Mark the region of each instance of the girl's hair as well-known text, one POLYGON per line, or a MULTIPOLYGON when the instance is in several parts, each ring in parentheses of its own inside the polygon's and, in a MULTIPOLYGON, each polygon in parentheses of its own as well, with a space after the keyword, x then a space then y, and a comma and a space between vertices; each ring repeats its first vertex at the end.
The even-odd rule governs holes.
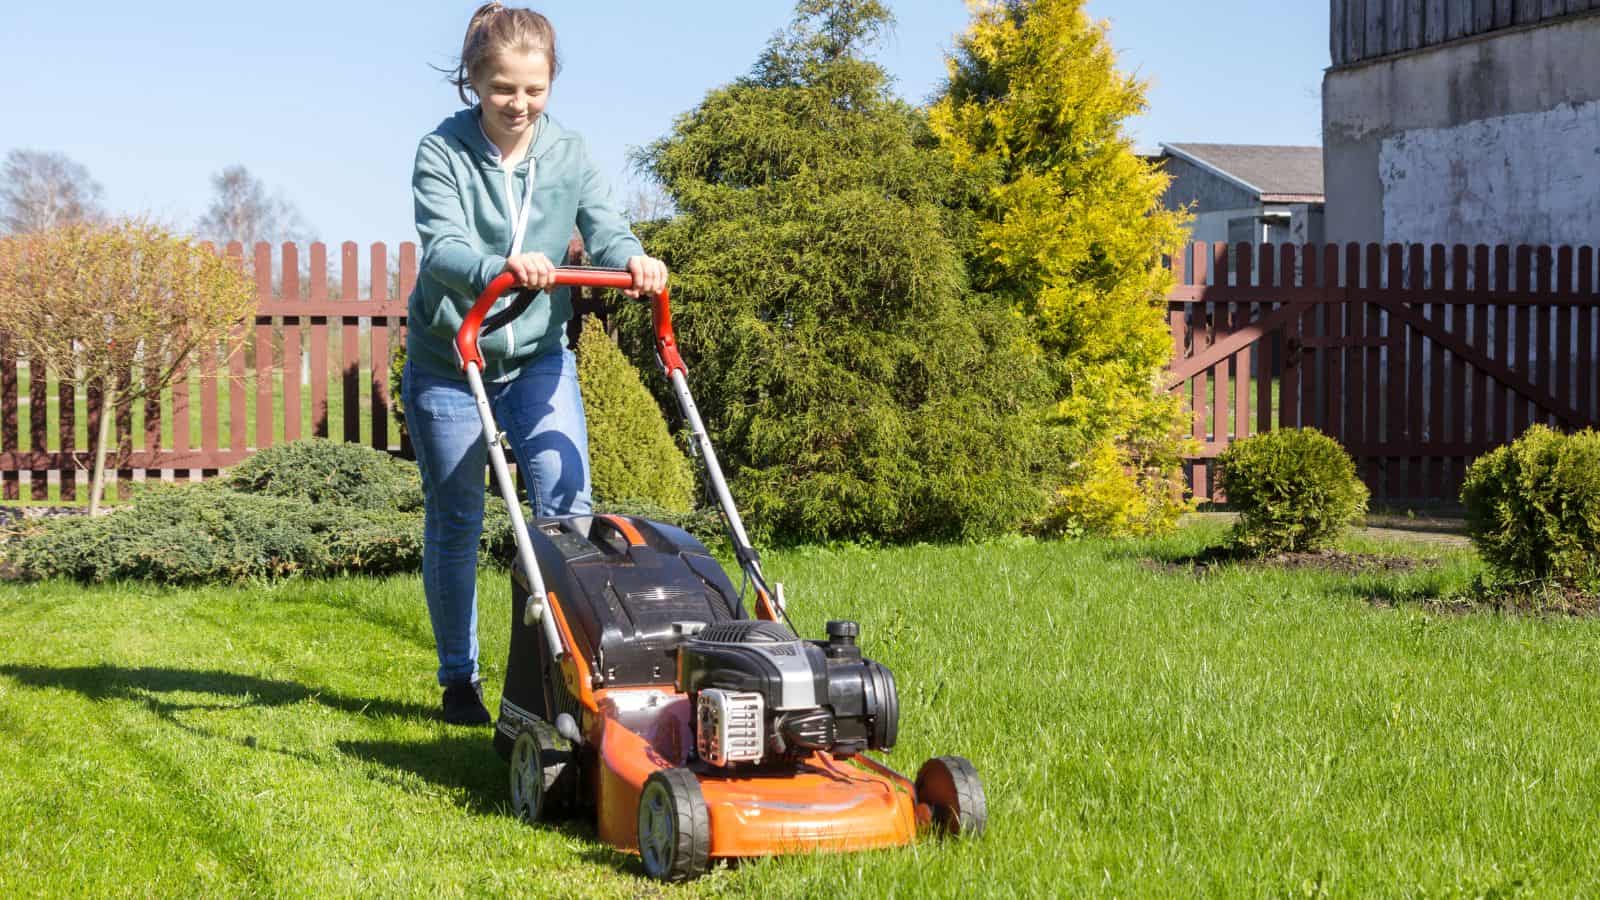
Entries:
POLYGON ((468 95, 474 77, 482 74, 483 68, 493 56, 510 49, 528 52, 543 52, 549 60, 551 78, 560 72, 555 33, 550 21, 543 14, 524 8, 509 8, 498 2, 488 2, 479 7, 470 19, 458 64, 450 74, 450 82, 456 86, 463 103, 473 104, 468 95))

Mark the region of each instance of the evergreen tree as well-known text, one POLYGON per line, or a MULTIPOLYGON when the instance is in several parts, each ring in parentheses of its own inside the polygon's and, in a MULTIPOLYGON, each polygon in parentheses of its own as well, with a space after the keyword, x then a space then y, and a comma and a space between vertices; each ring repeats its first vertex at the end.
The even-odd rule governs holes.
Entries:
MULTIPOLYGON (((891 96, 886 72, 863 55, 892 22, 877 0, 801 0, 792 26, 775 37, 747 76, 712 92, 641 156, 642 165, 666 188, 679 215, 650 229, 647 243, 673 267, 678 331, 700 407, 756 532, 792 540, 970 538, 1010 531, 1042 510, 1041 472, 1047 448, 1039 410, 1050 394, 1037 346, 1005 304, 970 292, 963 259, 975 251, 976 228, 966 204, 952 201, 977 191, 930 132, 924 114, 891 96)), ((636 341, 647 331, 637 318, 621 332, 636 341)))
POLYGON ((1127 533, 1168 527, 1182 509, 1179 466, 1185 443, 1176 436, 1182 405, 1159 391, 1158 378, 1172 351, 1164 300, 1171 280, 1160 259, 1181 247, 1183 214, 1160 208, 1166 178, 1135 154, 1122 123, 1144 107, 1144 85, 1118 71, 1104 28, 1088 19, 1082 0, 975 0, 972 23, 950 59, 948 89, 930 113, 932 127, 965 172, 994 179, 977 204, 979 234, 970 263, 977 286, 1000 296, 1028 319, 1045 350, 1055 382, 1057 430, 1070 465, 1049 521, 1051 529, 1127 533))
POLYGON ((687 513, 694 507, 694 474, 686 457, 674 442, 656 400, 642 384, 638 369, 619 351, 596 316, 586 317, 577 347, 578 373, 588 426, 592 489, 596 504, 605 509, 642 503, 669 513, 687 513))

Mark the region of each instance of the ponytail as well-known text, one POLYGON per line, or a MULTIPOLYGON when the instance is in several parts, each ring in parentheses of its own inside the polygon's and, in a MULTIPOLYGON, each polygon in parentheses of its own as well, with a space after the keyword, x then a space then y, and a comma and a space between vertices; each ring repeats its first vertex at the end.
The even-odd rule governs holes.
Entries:
POLYGON ((456 86, 463 104, 471 105, 474 101, 469 95, 473 78, 481 74, 491 58, 505 51, 543 52, 548 58, 552 80, 558 74, 559 66, 554 28, 545 16, 529 9, 507 7, 499 2, 486 2, 476 10, 469 21, 458 62, 454 70, 447 70, 450 83, 456 86))

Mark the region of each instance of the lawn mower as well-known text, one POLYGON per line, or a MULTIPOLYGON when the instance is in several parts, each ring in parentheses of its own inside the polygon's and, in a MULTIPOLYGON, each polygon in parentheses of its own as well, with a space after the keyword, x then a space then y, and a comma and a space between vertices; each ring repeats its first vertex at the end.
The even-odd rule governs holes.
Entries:
MULTIPOLYGON (((861 655, 857 622, 829 621, 823 640, 801 640, 788 620, 782 585, 768 586, 689 390, 672 328, 667 290, 652 298, 655 345, 721 513, 742 580, 739 590, 702 543, 679 527, 628 515, 586 515, 525 519, 482 381, 481 337, 518 317, 539 295, 529 290, 504 297, 516 280, 506 273, 487 286, 457 332, 456 349, 477 404, 496 484, 510 512, 517 548, 512 573, 513 626, 494 746, 510 765, 510 801, 515 814, 532 823, 576 814, 594 817, 599 839, 640 857, 647 875, 669 882, 694 878, 720 859, 827 850, 859 850, 909 844, 922 832, 976 836, 986 827, 986 798, 973 765, 957 755, 930 758, 911 780, 868 754, 895 746, 899 711, 895 681, 889 669, 861 655)), ((626 270, 557 268, 556 285, 627 288, 633 280, 626 270)))

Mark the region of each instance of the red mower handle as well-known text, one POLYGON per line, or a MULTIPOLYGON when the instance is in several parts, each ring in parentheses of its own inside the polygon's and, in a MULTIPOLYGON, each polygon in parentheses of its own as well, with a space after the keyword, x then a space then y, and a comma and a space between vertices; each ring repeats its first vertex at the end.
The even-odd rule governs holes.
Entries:
MULTIPOLYGON (((516 275, 507 271, 493 279, 479 297, 465 318, 456 336, 455 345, 458 359, 464 372, 468 365, 476 364, 481 372, 485 365, 479 346, 480 333, 492 306, 517 283, 516 275)), ((652 299, 652 312, 659 360, 669 379, 673 372, 687 372, 677 349, 671 321, 669 290, 664 289, 652 299)), ((633 287, 633 274, 626 270, 571 267, 557 267, 555 271, 555 286, 597 287, 625 289, 633 287)))

